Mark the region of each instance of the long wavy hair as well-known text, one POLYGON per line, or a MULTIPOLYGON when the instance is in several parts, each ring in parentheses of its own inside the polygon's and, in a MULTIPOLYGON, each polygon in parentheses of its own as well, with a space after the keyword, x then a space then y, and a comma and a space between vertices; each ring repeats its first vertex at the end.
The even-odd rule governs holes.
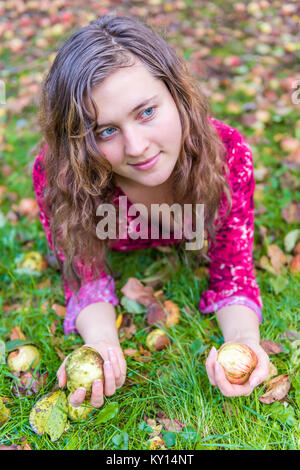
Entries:
POLYGON ((54 251, 64 275, 74 286, 76 293, 81 286, 81 278, 77 269, 78 261, 91 268, 95 280, 105 268, 112 274, 107 258, 107 249, 110 239, 100 240, 96 234, 96 227, 100 217, 96 215, 97 206, 104 203, 113 204, 115 189, 112 167, 98 149, 95 133, 98 119, 96 104, 91 95, 92 90, 113 72, 121 67, 130 67, 133 55, 141 61, 152 75, 165 83, 177 106, 182 126, 182 140, 180 154, 172 174, 174 202, 181 204, 185 202, 192 204, 194 221, 196 203, 205 203, 205 228, 209 239, 215 239, 216 223, 222 197, 225 191, 229 211, 231 204, 230 191, 226 176, 228 172, 225 155, 225 148, 216 130, 208 118, 211 112, 208 102, 186 64, 167 43, 160 33, 155 32, 152 27, 133 17, 105 15, 72 34, 59 50, 42 87, 38 117, 42 133, 40 148, 46 146, 44 166, 48 181, 44 196, 51 213, 50 224, 54 251), (59 260, 58 253, 62 249, 65 255, 64 264, 59 260))

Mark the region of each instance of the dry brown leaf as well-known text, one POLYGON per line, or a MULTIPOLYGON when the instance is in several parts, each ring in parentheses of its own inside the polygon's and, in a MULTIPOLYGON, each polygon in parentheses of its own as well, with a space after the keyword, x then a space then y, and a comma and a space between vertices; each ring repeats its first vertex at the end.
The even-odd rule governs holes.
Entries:
POLYGON ((66 313, 66 307, 63 306, 58 304, 53 304, 51 308, 54 310, 59 317, 64 318, 66 313))
POLYGON ((119 341, 122 342, 126 339, 130 339, 136 332, 136 328, 133 322, 132 316, 131 315, 127 313, 128 314, 124 314, 122 319, 122 323, 118 331, 119 333, 119 341))
POLYGON ((269 245, 267 249, 267 252, 270 259, 270 261, 277 273, 280 273, 281 268, 287 261, 286 255, 283 252, 277 245, 269 245))
POLYGON ((146 317, 148 325, 150 325, 158 323, 165 323, 167 316, 167 315, 162 306, 157 302, 155 302, 149 306, 146 313, 146 317))
POLYGON ((299 222, 300 220, 300 203, 295 201, 293 201, 287 205, 282 211, 282 216, 284 220, 288 223, 292 223, 299 222))
POLYGON ((10 335, 10 340, 12 341, 17 339, 26 340, 26 338, 24 334, 21 330, 19 326, 14 326, 10 335))
POLYGON ((164 426, 167 431, 178 432, 180 432, 186 425, 178 420, 176 419, 171 419, 163 412, 157 412, 156 417, 157 421, 164 426))
POLYGON ((265 404, 270 404, 276 401, 282 400, 288 393, 291 385, 290 380, 287 374, 282 374, 272 379, 268 382, 266 386, 268 391, 263 395, 259 397, 259 401, 265 404))
POLYGON ((277 354, 283 352, 283 349, 281 345, 273 341, 269 340, 262 340, 260 343, 261 347, 264 349, 267 354, 277 354))
POLYGON ((38 284, 37 283, 37 287, 38 289, 49 288, 51 287, 51 281, 50 279, 46 279, 46 280, 38 284))
POLYGON ((130 299, 140 303, 142 303, 143 298, 146 298, 147 307, 149 304, 149 297, 155 299, 153 296, 153 288, 150 286, 145 286, 136 278, 131 277, 121 289, 121 291, 124 295, 130 299))
POLYGON ((125 355, 130 357, 135 355, 138 351, 136 349, 132 348, 128 348, 124 350, 123 351, 123 352, 125 355))
POLYGON ((286 338, 292 341, 299 339, 300 339, 300 333, 296 330, 288 330, 279 336, 281 337, 279 338, 284 339, 286 338))
POLYGON ((156 299, 158 299, 163 300, 165 296, 164 292, 163 290, 159 290, 155 292, 153 293, 155 294, 153 294, 156 299))
POLYGON ((45 387, 48 378, 48 374, 47 372, 42 375, 36 371, 34 376, 29 370, 25 372, 17 373, 13 374, 18 377, 20 381, 14 381, 13 386, 13 394, 16 396, 24 395, 28 396, 37 395, 42 387, 45 387))
POLYGON ((260 259, 258 264, 260 268, 269 272, 272 274, 277 275, 278 273, 274 268, 271 263, 267 256, 263 255, 260 259))

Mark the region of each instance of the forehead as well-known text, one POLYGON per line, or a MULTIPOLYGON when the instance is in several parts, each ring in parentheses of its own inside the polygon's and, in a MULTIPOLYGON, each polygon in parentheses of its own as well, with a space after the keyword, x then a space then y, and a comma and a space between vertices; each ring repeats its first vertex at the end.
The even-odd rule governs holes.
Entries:
POLYGON ((165 92, 166 88, 163 82, 152 75, 144 64, 137 60, 135 60, 134 64, 128 67, 118 69, 105 78, 98 86, 93 89, 92 96, 96 102, 100 113, 108 117, 112 114, 116 107, 124 112, 128 112, 144 100, 155 94, 161 94, 165 92))

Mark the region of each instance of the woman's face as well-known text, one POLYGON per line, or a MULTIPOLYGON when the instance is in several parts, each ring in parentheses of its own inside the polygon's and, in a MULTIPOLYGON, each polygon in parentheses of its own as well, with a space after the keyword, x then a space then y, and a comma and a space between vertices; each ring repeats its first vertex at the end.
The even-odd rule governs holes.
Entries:
POLYGON ((180 153, 182 133, 180 118, 176 105, 166 85, 160 80, 155 78, 139 60, 135 58, 134 66, 119 69, 106 78, 100 85, 93 90, 92 96, 98 106, 98 127, 96 131, 96 139, 99 150, 111 164, 117 183, 136 188, 146 187, 155 187, 161 185, 167 181, 172 173, 180 153), (159 155, 153 167, 142 170, 134 166, 159 155))

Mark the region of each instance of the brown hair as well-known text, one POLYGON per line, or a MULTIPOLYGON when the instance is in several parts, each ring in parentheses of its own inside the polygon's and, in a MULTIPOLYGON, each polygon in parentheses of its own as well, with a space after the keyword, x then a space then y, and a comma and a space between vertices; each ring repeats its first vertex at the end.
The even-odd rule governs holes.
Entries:
POLYGON ((216 130, 209 120, 210 108, 206 98, 190 73, 187 64, 181 60, 163 38, 147 25, 132 17, 105 15, 72 34, 60 49, 43 84, 39 112, 39 120, 43 136, 41 147, 47 144, 44 166, 48 181, 44 196, 51 210, 51 229, 54 251, 57 256, 59 245, 66 255, 64 265, 60 264, 64 276, 75 283, 76 292, 82 284, 74 263, 77 256, 92 267, 95 279, 105 267, 112 273, 106 257, 109 240, 100 240, 96 234, 96 226, 100 219, 96 215, 96 208, 103 203, 112 203, 115 190, 111 165, 99 152, 95 138, 95 131, 98 117, 96 105, 90 92, 115 70, 131 65, 132 54, 142 62, 154 77, 163 80, 174 100, 178 109, 183 130, 181 152, 173 172, 174 202, 191 204, 204 203, 206 212, 205 227, 210 238, 215 238, 216 220, 224 190, 230 207, 229 187, 226 179, 227 169, 225 158, 225 148, 216 130))

